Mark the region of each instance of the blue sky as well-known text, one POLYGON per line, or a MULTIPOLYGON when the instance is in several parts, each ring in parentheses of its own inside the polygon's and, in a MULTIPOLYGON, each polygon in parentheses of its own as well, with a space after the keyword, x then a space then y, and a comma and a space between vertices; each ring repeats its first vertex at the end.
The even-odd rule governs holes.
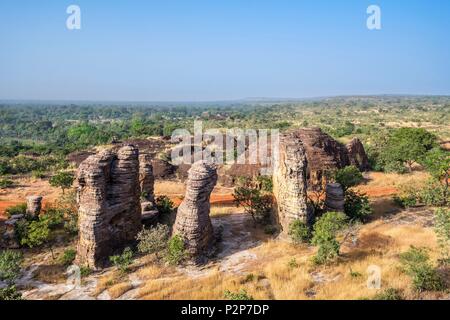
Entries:
POLYGON ((450 94, 450 1, 387 0, 271 1, 258 0, 160 1, 30 0, 0 0, 0 99, 82 100, 157 101, 199 101, 236 99, 250 97, 298 98, 335 95, 370 94, 450 94), (382 30, 372 32, 366 28, 366 8, 372 4, 380 5, 382 12, 382 30), (80 5, 82 30, 70 31, 66 28, 66 8, 72 4, 80 5))

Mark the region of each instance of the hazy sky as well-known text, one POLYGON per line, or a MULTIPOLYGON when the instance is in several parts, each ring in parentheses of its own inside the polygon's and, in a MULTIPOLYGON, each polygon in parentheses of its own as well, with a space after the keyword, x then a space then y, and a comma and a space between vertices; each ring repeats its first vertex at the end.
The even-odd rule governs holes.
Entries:
POLYGON ((194 1, 184 0, 147 1, 43 0, 0 0, 0 99, 169 101, 186 100, 220 100, 250 97, 280 97, 293 98, 348 94, 450 94, 450 1, 380 0, 305 1, 223 0, 194 1), (382 12, 382 31, 371 31, 366 28, 366 9, 371 4, 380 5, 382 12), (75 3, 81 7, 81 30, 69 31, 66 27, 66 7, 75 3))

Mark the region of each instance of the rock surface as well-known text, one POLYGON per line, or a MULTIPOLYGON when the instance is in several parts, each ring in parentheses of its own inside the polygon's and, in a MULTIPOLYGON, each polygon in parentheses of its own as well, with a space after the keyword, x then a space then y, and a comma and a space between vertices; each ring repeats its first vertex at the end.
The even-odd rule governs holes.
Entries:
POLYGON ((37 217, 39 214, 41 210, 42 206, 42 196, 30 196, 26 198, 27 202, 27 206, 26 211, 27 214, 33 217, 37 217))
POLYGON ((294 133, 303 143, 305 149, 308 162, 307 173, 309 183, 314 186, 322 186, 326 181, 326 177, 327 171, 331 171, 345 167, 350 163, 346 147, 321 130, 320 128, 305 128, 294 131, 294 133))
POLYGON ((96 269, 103 267, 109 256, 120 250, 129 243, 133 242, 137 234, 142 229, 141 218, 138 149, 131 145, 127 145, 115 151, 108 150, 89 157, 80 166, 77 173, 78 189, 77 197, 79 210, 79 238, 77 250, 77 264, 96 269))
POLYGON ((276 205, 277 217, 278 221, 282 228, 282 231, 285 235, 289 229, 289 225, 295 220, 300 220, 306 223, 310 222, 312 217, 310 212, 307 207, 307 184, 306 175, 307 161, 302 142, 293 134, 288 134, 280 137, 279 157, 278 161, 275 161, 273 180, 273 188, 276 205))
POLYGON ((337 183, 330 183, 332 184, 327 184, 326 188, 325 209, 330 212, 332 211, 335 212, 344 212, 344 210, 345 198, 343 189, 341 185, 337 183))
POLYGON ((185 197, 178 209, 173 231, 173 235, 179 235, 185 240, 186 248, 189 254, 195 262, 202 262, 208 254, 213 244, 214 240, 213 229, 209 215, 210 211, 210 195, 217 181, 217 171, 215 165, 200 161, 193 164, 190 170, 186 185, 186 192, 185 197))
POLYGON ((154 183, 155 181, 153 173, 152 158, 150 154, 144 153, 140 153, 139 158, 139 179, 141 194, 141 201, 142 221, 145 225, 149 226, 156 223, 158 216, 158 212, 156 208, 154 193, 154 183))
POLYGON ((353 138, 346 146, 348 153, 349 161, 350 165, 354 165, 355 166, 361 171, 367 171, 371 169, 369 162, 369 160, 362 143, 358 138, 353 138))

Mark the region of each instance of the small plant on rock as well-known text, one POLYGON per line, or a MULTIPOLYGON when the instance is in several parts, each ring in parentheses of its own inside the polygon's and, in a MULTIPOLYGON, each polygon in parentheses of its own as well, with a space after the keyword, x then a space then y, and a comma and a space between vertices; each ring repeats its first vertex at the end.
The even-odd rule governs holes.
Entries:
POLYGON ((289 226, 289 231, 288 233, 294 243, 298 244, 302 243, 306 243, 310 241, 311 237, 311 232, 309 227, 303 221, 299 220, 294 220, 289 226))
POLYGON ((239 292, 235 293, 228 290, 227 289, 224 293, 224 298, 228 300, 254 300, 252 296, 249 295, 245 289, 241 289, 239 292))
POLYGON ((116 267, 123 273, 125 273, 129 271, 129 266, 132 264, 133 254, 132 248, 128 247, 123 250, 122 254, 112 256, 109 258, 111 263, 116 267))
POLYGON ((185 243, 183 239, 179 235, 175 235, 169 240, 166 252, 165 259, 170 265, 177 265, 181 263, 185 258, 186 256, 185 243))

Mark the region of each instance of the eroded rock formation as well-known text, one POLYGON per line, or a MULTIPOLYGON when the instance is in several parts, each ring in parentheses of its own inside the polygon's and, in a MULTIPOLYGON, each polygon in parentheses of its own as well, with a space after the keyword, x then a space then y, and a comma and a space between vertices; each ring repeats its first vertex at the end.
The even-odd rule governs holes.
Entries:
POLYGON ((130 145, 122 147, 116 151, 107 150, 88 158, 80 165, 77 175, 78 186, 79 226, 79 239, 77 251, 77 263, 95 269, 101 268, 109 256, 133 241, 142 227, 141 220, 139 173, 139 152, 136 147, 130 145))
POLYGON ((155 181, 153 173, 152 158, 149 154, 145 153, 140 153, 139 158, 139 179, 141 194, 141 200, 142 222, 146 225, 151 225, 155 223, 157 219, 158 213, 155 203, 154 192, 154 183, 155 181))
POLYGON ((366 171, 370 170, 370 166, 368 158, 363 145, 361 141, 357 138, 353 138, 346 146, 348 152, 348 156, 350 165, 354 165, 355 166, 361 171, 366 171))
POLYGON ((197 262, 202 262, 209 252, 213 244, 214 240, 213 229, 209 215, 210 211, 210 195, 217 181, 217 171, 215 165, 201 161, 195 163, 191 166, 186 184, 186 192, 185 197, 178 209, 177 215, 173 231, 173 235, 179 235, 185 240, 186 248, 191 257, 197 262))
POLYGON ((299 138, 292 134, 288 134, 280 137, 279 158, 275 163, 273 178, 273 190, 276 203, 277 217, 282 228, 283 233, 287 233, 289 229, 289 225, 295 220, 300 220, 306 223, 311 221, 311 214, 307 207, 307 192, 306 175, 307 161, 303 145, 299 138))
POLYGON ((294 133, 303 143, 305 149, 308 162, 307 172, 308 180, 311 185, 321 186, 326 180, 326 175, 327 171, 331 171, 342 168, 349 165, 349 159, 346 147, 325 133, 319 128, 304 128, 296 131, 294 133))
POLYGON ((337 183, 330 183, 332 184, 327 184, 326 188, 325 209, 330 212, 332 211, 335 212, 343 212, 344 210, 345 198, 343 189, 341 185, 337 183))
POLYGON ((26 198, 27 204, 26 213, 31 216, 33 217, 37 217, 39 214, 41 210, 42 206, 42 196, 30 196, 26 198))

